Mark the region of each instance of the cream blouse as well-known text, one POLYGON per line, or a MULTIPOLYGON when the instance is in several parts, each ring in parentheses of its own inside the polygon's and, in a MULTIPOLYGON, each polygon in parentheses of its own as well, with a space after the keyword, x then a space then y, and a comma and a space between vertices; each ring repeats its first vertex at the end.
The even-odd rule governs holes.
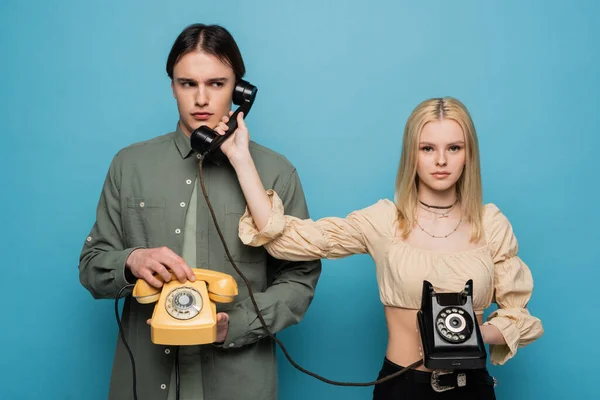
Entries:
POLYGON ((518 245, 509 221, 494 204, 485 204, 483 222, 486 244, 479 248, 456 252, 440 252, 422 249, 407 244, 396 236, 397 207, 390 200, 384 199, 367 208, 350 213, 346 218, 329 217, 314 221, 309 219, 303 220, 284 214, 283 204, 275 191, 268 190, 273 205, 267 224, 260 233, 248 211, 240 218, 239 237, 245 245, 262 246, 275 258, 298 261, 326 258, 335 259, 355 254, 369 253, 375 262, 380 298, 383 305, 411 309, 420 309, 423 280, 430 281, 437 292, 460 292, 469 279, 473 279, 473 302, 476 313, 481 314, 494 300, 498 306, 485 323, 496 326, 505 338, 507 345, 490 345, 490 359, 493 364, 503 364, 515 355, 518 347, 522 347, 534 341, 544 333, 541 321, 530 314, 526 307, 533 289, 533 280, 529 268, 517 255, 518 245))

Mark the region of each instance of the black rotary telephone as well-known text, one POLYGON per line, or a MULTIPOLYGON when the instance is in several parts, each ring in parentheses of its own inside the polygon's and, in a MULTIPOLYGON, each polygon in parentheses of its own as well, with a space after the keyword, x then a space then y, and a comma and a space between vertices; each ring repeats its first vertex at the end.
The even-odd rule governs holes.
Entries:
POLYGON ((424 364, 426 368, 447 370, 462 369, 473 369, 484 368, 486 364, 486 352, 477 320, 473 308, 473 280, 468 280, 463 291, 456 293, 436 293, 431 283, 427 281, 423 281, 422 305, 417 314, 419 328, 421 335, 424 354, 424 364))
POLYGON ((212 157, 222 160, 224 156, 220 150, 222 144, 237 128, 237 117, 240 112, 244 112, 244 118, 247 116, 254 102, 258 90, 255 86, 244 80, 240 79, 236 83, 232 97, 232 101, 235 105, 239 105, 238 109, 231 115, 227 124, 229 128, 224 135, 220 135, 212 129, 206 126, 202 126, 193 131, 190 138, 192 150, 194 150, 204 158, 212 157))

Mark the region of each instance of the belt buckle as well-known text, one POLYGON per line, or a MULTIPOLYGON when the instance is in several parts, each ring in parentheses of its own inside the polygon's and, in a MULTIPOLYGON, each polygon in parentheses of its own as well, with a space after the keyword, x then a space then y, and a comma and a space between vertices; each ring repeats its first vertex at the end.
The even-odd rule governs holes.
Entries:
POLYGON ((442 392, 453 389, 457 387, 462 387, 466 386, 466 373, 457 373, 457 386, 441 386, 439 382, 439 377, 443 375, 452 374, 456 372, 452 370, 433 370, 431 377, 431 385, 434 391, 438 392, 442 392))

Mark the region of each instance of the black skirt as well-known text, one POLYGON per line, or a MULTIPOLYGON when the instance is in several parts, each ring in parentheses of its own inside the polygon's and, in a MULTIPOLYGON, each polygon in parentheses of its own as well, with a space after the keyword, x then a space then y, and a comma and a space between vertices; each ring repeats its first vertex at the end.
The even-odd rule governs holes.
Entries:
MULTIPOLYGON (((432 372, 410 370, 397 377, 393 378, 374 387, 373 400, 436 399, 450 400, 454 399, 461 400, 496 400, 493 381, 486 368, 481 370, 455 371, 451 374, 440 374, 432 386, 432 372), (439 389, 445 387, 454 387, 451 389, 439 392, 434 390, 434 385, 439 389)), ((379 380, 404 368, 385 358, 383 365, 378 377, 379 380)))

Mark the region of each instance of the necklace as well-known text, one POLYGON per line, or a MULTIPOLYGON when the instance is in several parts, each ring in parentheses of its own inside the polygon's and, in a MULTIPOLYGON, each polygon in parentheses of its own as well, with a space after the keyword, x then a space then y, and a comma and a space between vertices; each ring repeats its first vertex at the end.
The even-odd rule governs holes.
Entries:
POLYGON ((438 218, 448 218, 448 214, 452 211, 457 203, 456 201, 450 208, 444 211, 440 212, 427 208, 420 204, 419 205, 420 208, 430 213, 438 216, 438 218))
POLYGON ((448 206, 438 206, 430 205, 425 203, 420 200, 419 201, 421 204, 428 208, 439 209, 449 209, 453 207, 457 204, 458 200, 457 198, 454 203, 448 206))
POLYGON ((416 220, 415 218, 415 222, 419 227, 424 232, 433 238, 446 238, 452 234, 457 231, 458 228, 462 222, 462 214, 461 217, 458 223, 453 230, 449 233, 443 236, 439 236, 432 234, 424 229, 419 223, 417 218, 416 220))

